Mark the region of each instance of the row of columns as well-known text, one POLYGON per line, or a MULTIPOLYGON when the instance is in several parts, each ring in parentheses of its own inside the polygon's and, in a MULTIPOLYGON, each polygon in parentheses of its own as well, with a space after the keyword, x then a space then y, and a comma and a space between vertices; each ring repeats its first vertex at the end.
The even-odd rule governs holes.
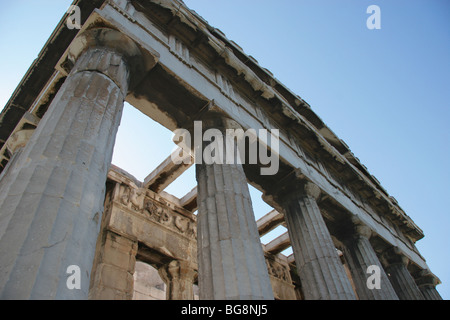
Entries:
MULTIPOLYGON (((304 297, 309 300, 353 300, 357 298, 367 300, 425 299, 406 266, 407 259, 395 248, 386 251, 382 259, 382 264, 370 242, 371 230, 357 219, 353 219, 351 231, 343 237, 344 253, 356 290, 356 294, 347 275, 317 202, 322 190, 310 182, 296 179, 286 187, 280 187, 274 198, 283 209, 304 297), (368 268, 373 266, 377 269, 380 287, 375 289, 368 285, 368 268)), ((199 277, 200 297, 208 299, 274 299, 266 269, 262 267, 264 259, 247 185, 247 180, 241 164, 197 164, 198 198, 198 227, 199 277)), ((216 113, 212 120, 209 115, 203 118, 206 129, 211 128, 219 129, 225 135, 227 129, 236 129, 237 123, 216 113)), ((426 298, 438 298, 438 292, 429 285, 423 287, 432 292, 426 298)), ((223 145, 223 154, 227 154, 229 145, 223 145)), ((237 141, 231 150, 237 150, 237 141)))
MULTIPOLYGON (((17 157, 0 184, 0 299, 82 299, 88 297, 90 276, 100 224, 105 192, 105 183, 125 99, 137 59, 132 53, 138 52, 133 41, 116 31, 100 29, 90 47, 79 53, 74 62, 74 66, 30 140, 17 157), (67 266, 74 264, 81 269, 81 290, 68 290, 66 284, 67 266)), ((199 283, 201 299, 274 299, 254 215, 245 174, 242 165, 236 164, 197 164, 198 198, 198 245, 199 283)), ((306 299, 357 299, 340 260, 330 234, 322 217, 317 201, 320 191, 315 184, 299 182, 290 191, 277 197, 284 209, 297 267, 306 299)), ((364 299, 418 299, 439 297, 428 283, 421 285, 423 294, 417 287, 402 259, 398 261, 388 255, 387 273, 382 269, 381 280, 383 284, 380 290, 367 290, 367 266, 381 264, 369 241, 369 232, 362 225, 356 234, 345 239, 346 248, 345 253, 357 290, 358 297, 364 299)), ((191 296, 189 280, 184 277, 187 271, 182 264, 176 262, 161 271, 163 276, 173 287, 169 292, 186 292, 186 298, 191 296)), ((235 127, 236 123, 216 113, 209 113, 205 125, 223 131, 235 127)))
POLYGON ((409 260, 395 247, 386 250, 379 258, 369 240, 372 234, 371 229, 362 224, 359 219, 353 218, 348 233, 342 236, 342 247, 344 258, 347 263, 356 291, 352 289, 350 281, 341 262, 333 241, 322 216, 317 202, 320 192, 319 188, 310 182, 300 183, 291 192, 281 198, 294 255, 305 298, 309 300, 352 300, 357 298, 363 300, 442 300, 436 289, 437 279, 430 273, 425 271, 417 282, 407 268, 409 260), (372 274, 370 270, 376 270, 376 275, 379 286, 375 288, 368 283, 372 274))

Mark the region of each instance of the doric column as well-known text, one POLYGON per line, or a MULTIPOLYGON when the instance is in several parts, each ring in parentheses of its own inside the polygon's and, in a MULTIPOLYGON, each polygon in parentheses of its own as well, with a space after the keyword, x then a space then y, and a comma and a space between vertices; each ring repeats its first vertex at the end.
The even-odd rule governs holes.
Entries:
POLYGON ((118 32, 108 29, 97 29, 86 32, 91 39, 80 43, 91 43, 92 47, 82 48, 78 46, 73 68, 52 102, 32 137, 22 152, 14 169, 10 174, 15 177, 0 187, 0 298, 5 299, 84 299, 88 297, 89 280, 103 208, 106 178, 112 155, 115 138, 120 121, 125 97, 129 86, 131 62, 137 63, 140 51, 130 39, 118 32), (69 266, 76 266, 80 272, 80 289, 68 289, 67 282, 69 266))
POLYGON ((174 260, 169 263, 159 268, 159 273, 161 277, 165 283, 167 287, 166 294, 166 300, 194 300, 193 286, 197 273, 189 262, 183 261, 174 260))
POLYGON ((419 289, 423 295, 426 300, 443 300, 439 293, 436 289, 436 286, 440 283, 439 279, 428 270, 421 270, 420 274, 418 279, 416 279, 416 284, 418 285, 419 289))
MULTIPOLYGON (((273 293, 254 215, 246 177, 241 164, 206 164, 206 160, 196 166, 196 173, 198 184, 198 253, 200 298, 212 300, 255 299, 273 299, 273 293)), ((204 129, 218 129, 218 133, 224 134, 226 129, 237 128, 235 122, 224 118, 218 114, 214 114, 202 123, 204 129)), ((227 148, 225 142, 223 148, 227 148)))
POLYGON ((370 228, 359 223, 354 226, 353 234, 347 236, 342 239, 344 245, 343 249, 343 253, 350 270, 351 275, 355 285, 358 296, 360 300, 398 300, 397 294, 395 292, 369 240, 372 233, 370 228), (368 268, 373 266, 376 267, 380 277, 379 282, 379 288, 369 288, 367 283, 368 279, 371 275, 371 273, 367 273, 368 268))
POLYGON ((345 271, 316 201, 320 194, 320 190, 315 184, 299 182, 294 190, 280 197, 281 205, 285 211, 285 217, 296 263, 297 269, 301 282, 304 295, 306 300, 352 300, 356 299, 353 289, 345 271))
POLYGON ((407 265, 409 261, 406 257, 401 254, 400 250, 396 247, 389 249, 383 254, 382 261, 385 267, 386 272, 389 276, 390 281, 400 300, 424 300, 423 296, 416 284, 412 276, 408 270, 407 265))

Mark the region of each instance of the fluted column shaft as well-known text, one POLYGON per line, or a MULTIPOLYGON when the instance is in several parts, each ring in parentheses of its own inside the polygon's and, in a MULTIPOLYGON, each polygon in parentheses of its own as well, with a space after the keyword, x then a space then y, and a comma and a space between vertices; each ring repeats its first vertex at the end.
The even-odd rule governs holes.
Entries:
POLYGON ((185 261, 180 261, 174 260, 168 264, 163 266, 159 269, 159 273, 161 277, 167 286, 166 296, 166 300, 194 300, 193 286, 195 278, 197 273, 196 272, 191 265, 191 264, 185 261))
POLYGON ((407 268, 408 260, 406 257, 402 256, 397 248, 393 248, 385 252, 383 258, 386 272, 389 276, 390 281, 400 300, 424 300, 424 297, 419 289, 410 273, 407 268))
POLYGON ((360 300, 398 300, 397 294, 395 292, 369 240, 371 232, 369 228, 364 226, 357 226, 354 234, 343 241, 344 245, 343 252, 351 273, 352 278, 354 282, 358 296, 360 300), (378 267, 380 280, 380 288, 369 288, 367 282, 370 275, 366 272, 370 266, 374 266, 378 267))
POLYGON ((441 296, 437 290, 435 285, 433 284, 426 284, 428 285, 423 285, 419 286, 419 288, 421 292, 425 299, 426 300, 443 300, 441 296))
MULTIPOLYGON (((196 172, 198 184, 198 253, 200 298, 214 300, 267 299, 273 299, 273 294, 254 215, 246 178, 241 164, 207 164, 203 163, 196 166, 196 172)), ((217 120, 215 128, 224 132, 226 128, 225 124, 217 120)), ((211 124, 208 128, 214 128, 211 124)))
POLYGON ((304 296, 306 300, 354 300, 356 298, 344 268, 340 260, 330 234, 324 221, 316 200, 321 192, 314 184, 308 183, 293 191, 283 199, 281 204, 285 211, 285 216, 298 272, 301 282, 304 296))
POLYGON ((434 285, 422 285, 424 286, 420 286, 419 288, 425 299, 426 300, 443 300, 441 296, 434 285))
POLYGON ((15 167, 9 174, 15 177, 6 184, 2 184, 0 194, 0 298, 7 299, 84 299, 88 297, 89 281, 103 206, 106 178, 112 155, 115 138, 120 121, 125 97, 128 89, 129 71, 122 55, 110 49, 95 47, 87 50, 80 57, 50 106, 31 139, 22 152, 15 167), (77 265, 81 271, 81 289, 69 290, 66 284, 67 268, 71 265, 77 265))

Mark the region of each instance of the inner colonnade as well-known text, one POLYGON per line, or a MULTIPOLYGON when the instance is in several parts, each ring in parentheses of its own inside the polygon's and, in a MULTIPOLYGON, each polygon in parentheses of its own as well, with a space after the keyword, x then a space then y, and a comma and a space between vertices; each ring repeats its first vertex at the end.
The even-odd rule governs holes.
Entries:
MULTIPOLYGON (((49 59, 47 54, 59 57, 56 66, 49 70, 31 105, 16 108, 21 92, 40 82, 23 82, 2 113, 2 125, 13 113, 16 123, 10 128, 3 126, 2 171, 0 183, 0 298, 36 299, 105 299, 162 298, 161 290, 167 299, 332 300, 406 300, 441 299, 436 289, 439 280, 430 270, 414 244, 424 236, 422 232, 349 150, 321 121, 306 102, 292 93, 234 43, 179 1, 95 1, 88 4, 80 0, 74 3, 86 10, 82 30, 74 31, 68 43, 64 22, 58 26, 36 63, 49 59), (279 148, 267 145, 278 156, 279 168, 273 175, 261 175, 263 164, 174 162, 171 155, 142 182, 111 164, 112 152, 125 101, 170 130, 184 129, 192 133, 194 121, 201 121, 204 130, 213 129, 225 135, 228 129, 279 129, 279 148), (163 191, 193 164, 196 171, 197 187, 180 199, 163 191), (262 192, 264 201, 274 209, 256 222, 248 184, 262 192), (79 290, 69 289, 66 282, 68 265, 78 266, 81 276, 79 290), (264 246, 259 238, 281 224, 289 231, 264 246), (146 272, 154 281, 146 286, 138 279, 146 272), (293 254, 287 257, 280 252, 291 246, 293 254), (371 275, 378 287, 371 286, 371 275)), ((220 147, 238 149, 237 140, 220 147)), ((209 147, 200 144, 200 152, 209 147)))

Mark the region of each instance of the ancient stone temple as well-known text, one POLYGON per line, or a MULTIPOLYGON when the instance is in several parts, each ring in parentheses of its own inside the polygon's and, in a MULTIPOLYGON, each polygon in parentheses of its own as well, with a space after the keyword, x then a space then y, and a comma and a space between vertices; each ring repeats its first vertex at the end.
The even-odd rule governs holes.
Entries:
POLYGON ((254 59, 179 0, 75 0, 81 14, 81 28, 68 28, 66 14, 0 114, 0 299, 224 299, 285 300, 306 299, 379 300, 442 299, 435 287, 440 283, 414 244, 425 236, 397 203, 359 161, 344 142, 327 127, 304 100, 288 89, 254 59), (186 153, 186 144, 141 181, 110 163, 125 101, 169 130, 184 129, 185 137, 196 137, 196 124, 202 123, 202 130, 213 130, 215 138, 195 144, 186 153), (276 171, 268 173, 270 163, 259 157, 256 161, 236 161, 234 150, 247 151, 247 158, 252 158, 251 142, 241 149, 237 139, 220 144, 216 151, 232 152, 231 161, 219 162, 198 161, 220 134, 226 135, 230 130, 237 132, 278 132, 274 141, 258 135, 252 141, 277 159, 276 171), (197 186, 180 199, 163 190, 191 166, 196 168, 197 186), (263 193, 263 200, 274 209, 256 221, 249 192, 249 184, 263 193), (289 231, 264 246, 259 238, 281 224, 289 231), (294 254, 286 256, 281 253, 290 246, 294 254), (181 154, 181 161, 173 161, 181 154))

